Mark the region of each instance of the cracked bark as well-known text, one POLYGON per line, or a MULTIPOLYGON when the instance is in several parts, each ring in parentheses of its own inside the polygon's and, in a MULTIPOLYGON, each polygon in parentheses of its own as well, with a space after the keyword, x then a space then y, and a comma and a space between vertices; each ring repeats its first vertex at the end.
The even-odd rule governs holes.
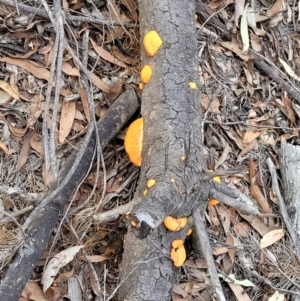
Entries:
POLYGON ((167 215, 182 216, 190 215, 193 209, 202 203, 204 208, 209 192, 209 185, 203 185, 201 190, 194 191, 193 187, 199 182, 199 174, 203 173, 206 169, 203 158, 202 148, 199 83, 195 26, 195 12, 194 1, 168 0, 154 0, 147 2, 140 0, 139 4, 141 37, 150 30, 156 30, 163 41, 162 48, 150 59, 142 49, 142 65, 149 64, 152 68, 153 73, 150 81, 145 87, 142 94, 142 105, 141 112, 144 119, 144 136, 142 158, 142 165, 139 184, 135 197, 140 197, 148 179, 155 179, 156 183, 138 205, 133 210, 131 217, 138 222, 138 227, 129 230, 124 242, 125 246, 123 258, 119 296, 119 300, 154 300, 159 301, 170 300, 172 285, 177 270, 170 259, 170 245, 173 239, 186 234, 182 233, 171 233, 166 231, 163 226, 159 226, 167 215), (143 241, 137 241, 133 231, 138 237, 143 238, 154 228, 156 229, 143 241), (196 83, 198 89, 192 89, 188 86, 190 82, 196 83))

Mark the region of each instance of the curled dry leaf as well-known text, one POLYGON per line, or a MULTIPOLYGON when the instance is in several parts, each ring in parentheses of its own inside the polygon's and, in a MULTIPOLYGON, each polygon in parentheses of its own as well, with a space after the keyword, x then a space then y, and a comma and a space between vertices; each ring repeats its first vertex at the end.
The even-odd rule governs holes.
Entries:
POLYGON ((60 268, 65 266, 67 264, 72 261, 75 256, 83 246, 74 246, 76 247, 71 247, 55 255, 55 257, 51 259, 46 268, 44 272, 42 277, 43 291, 44 293, 50 287, 54 280, 54 278, 57 274, 58 273, 60 268))
POLYGON ((16 167, 15 172, 18 172, 24 165, 27 161, 30 147, 30 139, 33 134, 32 132, 26 136, 23 141, 23 143, 16 167))
POLYGON ((1 141, 0 142, 0 149, 2 149, 5 153, 7 156, 9 153, 9 151, 6 145, 1 141))
POLYGON ((62 104, 61 115, 59 133, 59 141, 60 143, 64 142, 66 138, 69 134, 72 128, 73 123, 74 121, 76 110, 76 103, 74 102, 68 102, 64 101, 62 104))
POLYGON ((20 98, 19 94, 17 90, 7 83, 1 80, 0 81, 0 89, 4 90, 6 92, 12 97, 15 99, 19 100, 20 98))
POLYGON ((25 298, 20 300, 31 300, 46 301, 49 299, 47 298, 46 298, 42 290, 36 281, 28 281, 21 295, 21 298, 25 298))
POLYGON ((282 64, 286 72, 293 78, 298 81, 300 81, 300 76, 297 76, 293 70, 291 68, 285 61, 280 58, 279 59, 280 63, 282 64))
POLYGON ((98 45, 91 39, 90 40, 92 45, 97 54, 102 58, 107 61, 113 64, 117 65, 121 67, 125 67, 125 64, 111 55, 111 54, 102 47, 98 45))
POLYGON ((272 211, 267 201, 260 190, 260 189, 256 183, 255 174, 255 166, 252 160, 250 158, 249 162, 249 166, 250 182, 250 189, 252 197, 256 200, 258 204, 262 209, 265 213, 272 213, 272 211))
POLYGON ((283 237, 285 233, 283 229, 276 229, 278 230, 273 230, 269 232, 263 236, 260 242, 260 246, 261 248, 265 248, 273 244, 278 241, 283 237))

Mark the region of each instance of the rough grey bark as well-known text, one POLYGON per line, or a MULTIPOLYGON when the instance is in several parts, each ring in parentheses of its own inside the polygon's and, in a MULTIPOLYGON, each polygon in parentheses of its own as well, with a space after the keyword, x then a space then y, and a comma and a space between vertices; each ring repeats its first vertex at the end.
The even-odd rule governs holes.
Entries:
POLYGON ((193 208, 192 204, 196 204, 196 200, 203 198, 206 193, 192 190, 195 184, 199 182, 199 176, 205 169, 202 151, 199 80, 197 54, 197 47, 195 29, 195 12, 194 1, 186 1, 156 0, 148 2, 139 1, 140 23, 141 38, 150 30, 156 30, 159 34, 163 41, 163 45, 154 57, 148 57, 142 46, 142 65, 149 64, 152 68, 152 78, 143 90, 141 112, 144 119, 144 136, 141 173, 139 182, 141 189, 145 189, 147 180, 156 179, 155 187, 151 188, 140 204, 134 208, 133 213, 138 220, 146 225, 146 227, 137 227, 137 232, 141 231, 140 236, 145 237, 147 225, 150 230, 160 225, 166 216, 172 214, 176 216, 186 215, 191 212, 193 208), (196 83, 198 89, 192 89, 188 86, 190 82, 196 83))
MULTIPOLYGON (((280 163, 280 169, 282 181, 282 185, 284 194, 284 199, 285 203, 283 205, 283 199, 282 201, 281 196, 277 196, 281 212, 294 245, 294 251, 299 259, 300 221, 300 184, 299 180, 300 174, 300 147, 286 143, 285 139, 281 139, 281 147, 279 155, 280 163)), ((293 294, 290 298, 294 301, 300 301, 300 295, 293 294)), ((297 291, 297 287, 293 289, 297 291)), ((273 188, 274 186, 274 180, 273 182, 273 188)))
POLYGON ((157 0, 147 1, 139 0, 141 38, 150 30, 156 30, 164 42, 161 48, 153 57, 147 57, 142 46, 142 66, 146 64, 150 65, 152 69, 152 78, 143 90, 141 112, 144 119, 144 136, 142 158, 142 165, 138 190, 135 197, 142 196, 141 192, 145 189, 147 180, 155 179, 156 183, 138 205, 134 208, 130 217, 138 223, 137 227, 133 229, 138 237, 145 238, 151 229, 156 228, 144 241, 137 240, 131 229, 126 236, 124 256, 122 261, 121 286, 119 292, 119 300, 154 300, 159 301, 170 300, 171 291, 176 269, 169 257, 171 241, 181 234, 167 232, 164 226, 159 226, 167 215, 184 216, 191 214, 193 208, 201 202, 206 202, 208 194, 208 189, 194 191, 193 187, 199 182, 199 175, 205 170, 202 149, 199 82, 195 28, 195 12, 194 1, 168 0, 157 0), (198 89, 192 89, 188 86, 190 82, 196 83, 198 89))
POLYGON ((300 239, 300 180, 299 182, 300 174, 300 147, 295 145, 287 144, 285 140, 282 138, 279 160, 280 158, 280 170, 282 178, 283 189, 286 208, 289 218, 292 222, 293 227, 295 232, 297 233, 298 239, 300 239))
MULTIPOLYGON (((9 266, 0 284, 0 300, 11 301, 15 301, 19 299, 20 295, 44 249, 47 243, 54 226, 63 212, 63 208, 76 188, 80 183, 87 172, 92 162, 96 144, 95 132, 86 144, 82 143, 79 147, 83 152, 79 167, 73 171, 71 176, 62 189, 57 189, 52 192, 48 198, 47 206, 38 206, 31 215, 35 216, 26 231, 27 237, 20 247, 18 252, 9 266)), ((104 117, 99 121, 97 126, 101 147, 105 147, 110 140, 116 135, 138 108, 138 104, 136 96, 133 91, 125 91, 114 103, 109 109, 104 117)), ((72 170, 72 164, 74 161, 72 154, 67 164, 72 170)))

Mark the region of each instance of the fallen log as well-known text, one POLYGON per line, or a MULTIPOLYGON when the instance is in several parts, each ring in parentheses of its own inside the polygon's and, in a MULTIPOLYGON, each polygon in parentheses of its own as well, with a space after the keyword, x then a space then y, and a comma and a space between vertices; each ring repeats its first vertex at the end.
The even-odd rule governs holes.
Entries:
MULTIPOLYGON (((33 211, 29 217, 31 221, 26 231, 27 237, 21 245, 18 252, 10 264, 0 283, 0 300, 10 301, 14 301, 18 300, 26 284, 50 237, 52 230, 62 213, 65 205, 88 171, 90 166, 93 161, 96 144, 95 130, 89 139, 83 139, 82 143, 78 146, 79 151, 71 155, 66 164, 65 172, 65 176, 60 185, 33 211), (75 159, 80 159, 77 170, 73 168, 75 159)), ((134 91, 128 90, 121 95, 113 104, 109 109, 104 117, 98 122, 97 126, 101 147, 105 147, 109 142, 119 131, 138 108, 138 103, 134 91)))
MULTIPOLYGON (((140 25, 140 31, 142 39, 146 33, 155 30, 164 42, 154 57, 148 57, 142 46, 142 66, 149 65, 152 69, 152 76, 150 82, 143 88, 141 111, 144 121, 144 132, 142 156, 142 164, 138 189, 135 195, 135 199, 141 199, 128 216, 133 226, 128 232, 124 241, 125 249, 123 255, 121 277, 119 292, 119 300, 152 300, 161 301, 170 300, 173 282, 175 278, 177 269, 170 258, 171 243, 175 239, 185 239, 187 229, 177 232, 168 232, 162 223, 166 216, 171 215, 177 217, 190 216, 196 208, 200 208, 200 212, 204 212, 208 198, 215 195, 229 202, 236 200, 243 201, 246 208, 249 204, 253 214, 259 213, 248 200, 235 191, 222 185, 216 185, 209 176, 204 160, 202 149, 203 138, 201 134, 202 119, 200 113, 200 99, 196 36, 195 31, 195 8, 194 1, 167 0, 153 0, 148 2, 139 1, 140 25), (147 182, 150 178, 156 180, 156 184, 148 190, 145 196, 142 192, 147 188, 147 182), (135 236, 145 239, 139 242, 135 236)), ((214 285, 220 292, 220 284, 214 285)))

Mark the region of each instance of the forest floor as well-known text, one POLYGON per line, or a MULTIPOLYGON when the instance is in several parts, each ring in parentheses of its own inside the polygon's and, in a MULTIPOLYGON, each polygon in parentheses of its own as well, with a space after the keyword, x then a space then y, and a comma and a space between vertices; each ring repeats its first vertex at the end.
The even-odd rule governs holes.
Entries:
MULTIPOLYGON (((196 27, 198 48, 201 107, 204 122, 198 129, 204 131, 204 154, 209 170, 225 170, 239 167, 247 172, 221 177, 222 183, 235 187, 254 200, 269 217, 259 218, 240 214, 235 210, 216 201, 208 201, 206 219, 215 262, 222 275, 230 275, 221 281, 228 300, 285 300, 294 291, 300 291, 300 266, 295 258, 292 245, 284 224, 273 189, 266 160, 270 157, 277 168, 281 138, 295 145, 300 145, 299 134, 300 102, 285 91, 274 79, 274 74, 267 74, 253 64, 254 55, 263 57, 285 81, 299 93, 300 65, 299 4, 290 0, 259 0, 246 5, 244 1, 214 0, 203 4, 209 17, 203 22, 199 6, 196 6, 196 27), (216 17, 224 29, 208 21, 216 17)), ((86 95, 79 82, 77 64, 72 55, 65 49, 60 74, 55 77, 63 85, 56 103, 47 91, 51 64, 56 61, 56 29, 51 18, 47 19, 40 13, 48 6, 53 13, 53 1, 18 1, 0 0, 0 167, 0 265, 3 271, 9 265, 23 238, 20 228, 36 205, 44 198, 54 177, 51 148, 53 144, 58 166, 63 166, 74 145, 84 137, 91 119, 86 95), (49 141, 44 140, 45 127, 49 135, 49 141), (45 153, 51 154, 47 160, 45 153)), ((122 246, 128 223, 124 215, 116 220, 100 224, 94 218, 96 214, 110 210, 131 201, 138 181, 139 169, 131 163, 124 149, 124 138, 128 125, 140 115, 137 111, 126 127, 103 150, 103 164, 93 166, 76 193, 65 209, 64 216, 68 216, 68 223, 61 218, 19 301, 46 300, 93 300, 102 288, 107 300, 117 286, 122 258, 122 246), (46 264, 65 249, 71 261, 61 266, 44 295, 41 280, 47 270, 46 264), (80 238, 91 264, 87 264, 79 249, 73 249, 78 243, 75 233, 80 238), (78 293, 77 297, 69 297, 75 286, 78 293)), ((112 104, 122 92, 132 88, 140 100, 140 42, 137 5, 134 0, 89 1, 85 0, 62 0, 62 9, 68 25, 64 27, 64 38, 80 58, 85 51, 88 55, 87 68, 93 76, 93 97, 96 120, 101 119, 112 104), (89 29, 88 50, 82 47, 83 34, 89 29)), ((187 258, 173 287, 173 300, 214 300, 206 291, 210 284, 203 256, 193 253, 192 240, 186 242, 187 258)))

